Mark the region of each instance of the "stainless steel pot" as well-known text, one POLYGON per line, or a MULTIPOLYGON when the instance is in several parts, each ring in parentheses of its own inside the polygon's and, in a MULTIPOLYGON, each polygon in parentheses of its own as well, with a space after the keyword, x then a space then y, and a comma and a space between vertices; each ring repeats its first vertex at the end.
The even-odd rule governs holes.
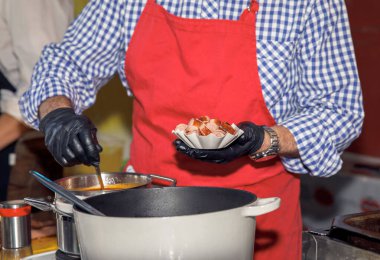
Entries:
POLYGON ((37 208, 44 211, 54 211, 56 214, 57 240, 59 249, 69 255, 76 257, 80 257, 80 251, 78 243, 75 224, 72 212, 72 205, 65 203, 66 205, 57 206, 57 202, 51 202, 47 200, 43 199, 29 198, 24 198, 24 201, 28 204, 37 208))
POLYGON ((82 259, 178 259, 252 259, 256 222, 255 217, 272 211, 278 208, 280 204, 280 198, 273 198, 257 199, 254 194, 242 190, 208 187, 169 187, 165 188, 140 189, 127 190, 85 199, 85 201, 106 215, 106 217, 87 214, 74 206, 74 215, 82 259))
MULTIPOLYGON (((119 172, 115 172, 109 173, 105 172, 101 174, 105 188, 114 187, 118 184, 127 184, 125 185, 118 185, 123 189, 95 190, 88 190, 88 188, 95 188, 100 187, 97 176, 96 174, 86 175, 77 175, 63 178, 55 181, 58 184, 71 191, 80 198, 83 199, 98 195, 110 193, 126 189, 135 188, 150 187, 154 181, 167 182, 171 186, 176 186, 176 180, 162 176, 153 174, 146 174, 119 172)), ((53 202, 32 198, 24 198, 25 202, 44 211, 52 210, 56 213, 57 227, 57 240, 59 249, 67 254, 75 256, 79 256, 80 252, 76 231, 76 227, 73 215, 72 204, 63 199, 59 194, 55 194, 55 198, 53 202)))
POLYGON ((103 172, 101 175, 104 185, 105 190, 100 190, 100 185, 96 174, 79 175, 67 177, 54 181, 66 189, 71 191, 78 196, 89 197, 101 194, 112 192, 116 190, 127 189, 139 187, 150 187, 153 181, 157 181, 166 182, 171 186, 176 186, 176 180, 162 176, 153 174, 128 173, 124 172, 103 172), (98 190, 89 190, 92 188, 98 190))
POLYGON ((68 216, 57 213, 56 215, 57 221, 57 241, 59 249, 64 252, 68 254, 75 255, 80 255, 80 249, 79 249, 74 218, 72 216, 68 216))

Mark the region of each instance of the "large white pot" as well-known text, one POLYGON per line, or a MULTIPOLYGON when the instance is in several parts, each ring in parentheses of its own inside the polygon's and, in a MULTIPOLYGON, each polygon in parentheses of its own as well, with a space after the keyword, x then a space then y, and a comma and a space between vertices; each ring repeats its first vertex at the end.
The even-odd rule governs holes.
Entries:
MULTIPOLYGON (((71 176, 56 180, 55 183, 56 183, 75 194, 78 198, 82 199, 102 194, 110 193, 122 189, 128 189, 138 187, 150 187, 153 181, 162 181, 167 182, 174 186, 176 185, 176 180, 162 176, 153 174, 128 173, 122 172, 103 172, 101 176, 106 189, 102 190, 96 190, 100 188, 97 174, 91 174, 71 176)), ((59 249, 67 254, 74 256, 79 256, 80 252, 77 240, 76 230, 74 220, 72 217, 73 213, 72 204, 64 199, 59 194, 55 194, 55 199, 53 204, 45 200, 33 198, 24 198, 25 202, 33 206, 45 211, 53 210, 56 214, 57 224, 57 240, 59 249)))
POLYGON ((280 204, 280 198, 273 198, 257 199, 255 195, 245 191, 232 189, 203 187, 172 187, 168 188, 162 188, 131 190, 101 195, 84 200, 108 216, 107 217, 91 215, 74 207, 74 214, 82 259, 113 259, 117 260, 122 259, 219 259, 252 259, 255 230, 255 217, 272 211, 278 208, 280 204))

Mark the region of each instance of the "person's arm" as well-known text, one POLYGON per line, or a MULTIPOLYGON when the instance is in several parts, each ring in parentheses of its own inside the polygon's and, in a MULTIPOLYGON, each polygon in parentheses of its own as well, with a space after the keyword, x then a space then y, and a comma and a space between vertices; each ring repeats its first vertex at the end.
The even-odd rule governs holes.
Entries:
POLYGON ((101 0, 90 2, 66 32, 63 41, 57 44, 50 44, 45 48, 33 74, 32 85, 20 100, 20 107, 28 123, 37 128, 45 134, 45 144, 56 160, 63 166, 71 166, 76 164, 97 165, 99 161, 99 154, 102 149, 96 139, 96 128, 88 118, 80 113, 95 102, 97 92, 121 67, 125 53, 125 31, 126 27, 125 20, 125 1, 107 1, 101 0))
POLYGON ((19 115, 18 110, 15 91, 14 87, 4 75, 5 74, 13 79, 19 77, 16 68, 16 59, 13 54, 12 39, 11 34, 7 25, 5 17, 5 9, 3 5, 0 8, 0 71, 2 71, 0 77, 0 111, 2 111, 0 118, 0 150, 2 150, 22 136, 29 128, 18 119, 15 116, 19 115))
POLYGON ((2 114, 0 117, 0 150, 4 149, 6 147, 10 144, 15 141, 22 136, 22 134, 29 130, 29 128, 23 124, 23 123, 16 119, 14 117, 7 114, 2 114))
POLYGON ((59 108, 72 108, 71 102, 67 97, 63 96, 53 96, 55 97, 51 97, 42 102, 40 106, 39 107, 39 118, 42 119, 49 113, 59 108))
POLYGON ((5 52, 0 62, 1 64, 1 70, 5 76, 17 90, 13 96, 8 95, 6 102, 2 102, 2 111, 7 113, 17 119, 22 121, 21 115, 18 106, 18 102, 21 96, 26 90, 30 84, 33 69, 40 55, 44 45, 61 40, 63 35, 73 18, 73 2, 64 0, 53 1, 45 0, 38 0, 34 1, 8 1, 3 3, 2 18, 5 22, 4 27, 9 42, 0 41, 6 45, 5 52))
MULTIPOLYGON (((306 173, 317 176, 328 177, 338 172, 342 163, 340 156, 344 149, 360 134, 364 116, 362 96, 348 21, 344 0, 330 0, 326 1, 314 1, 306 14, 304 31, 301 32, 297 56, 299 67, 298 71, 299 75, 297 98, 299 106, 298 113, 272 127, 277 133, 279 137, 280 155, 287 170, 296 173, 306 173)), ((241 156, 265 150, 269 147, 269 135, 253 123, 243 125, 247 133, 225 149, 209 151, 189 148, 180 140, 175 141, 177 150, 184 153, 193 158, 216 163, 228 162, 241 156), (259 137, 264 134, 264 141, 259 137)))
POLYGON ((293 158, 283 157, 283 162, 289 171, 297 173, 306 173, 317 176, 328 177, 338 172, 342 166, 341 154, 351 143, 360 134, 364 116, 362 94, 355 59, 348 18, 344 0, 330 0, 326 1, 314 1, 313 5, 306 17, 304 29, 299 40, 298 50, 296 58, 300 66, 298 71, 299 83, 297 98, 299 105, 299 112, 295 115, 280 124, 286 127, 293 134, 300 154, 300 158, 293 158))
MULTIPOLYGON (((279 140, 279 145, 280 149, 278 155, 282 157, 286 157, 295 158, 299 157, 299 153, 298 149, 297 144, 293 135, 286 127, 278 125, 275 125, 270 127, 277 133, 279 140)), ((269 134, 265 132, 265 136, 264 141, 261 147, 257 152, 259 152, 264 151, 268 149, 270 145, 270 139, 269 134)))
POLYGON ((50 112, 54 108, 67 107, 69 103, 78 115, 86 109, 94 104, 98 90, 112 77, 120 66, 125 50, 125 1, 108 1, 100 0, 98 1, 90 1, 65 33, 63 40, 59 43, 46 46, 33 72, 32 85, 24 94, 19 102, 22 113, 28 124, 37 129, 40 121, 39 113, 44 116, 46 107, 50 112), (70 102, 63 104, 55 99, 51 102, 50 97, 63 96, 70 102))
POLYGON ((25 132, 30 129, 23 123, 19 109, 18 102, 21 95, 29 86, 33 68, 39 56, 44 45, 48 43, 60 40, 73 17, 73 9, 72 2, 68 1, 59 1, 37 0, 35 1, 9 1, 2 3, 1 7, 0 32, 1 37, 0 42, 1 52, 0 65, 0 69, 4 75, 12 84, 16 91, 13 93, 12 91, 3 89, 1 92, 1 108, 2 114, 0 118, 0 149, 2 149, 19 138, 25 132))

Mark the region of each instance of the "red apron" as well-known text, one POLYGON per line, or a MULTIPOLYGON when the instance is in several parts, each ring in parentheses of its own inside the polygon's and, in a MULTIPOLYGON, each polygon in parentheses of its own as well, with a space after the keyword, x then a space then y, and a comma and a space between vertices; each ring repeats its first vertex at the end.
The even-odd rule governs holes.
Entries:
POLYGON ((176 137, 170 132, 180 123, 187 123, 190 118, 205 115, 232 123, 238 123, 242 121, 251 121, 260 125, 274 125, 275 123, 266 106, 262 94, 257 67, 255 26, 257 3, 252 2, 251 11, 245 10, 238 21, 209 19, 191 19, 178 17, 171 14, 152 0, 148 0, 137 24, 127 50, 125 61, 125 72, 128 83, 134 95, 133 114, 132 140, 129 163, 137 172, 158 174, 176 179, 179 186, 218 186, 245 189, 261 197, 281 197, 283 202, 279 210, 257 218, 257 236, 255 248, 255 259, 265 259, 281 256, 275 259, 301 259, 301 223, 299 207, 299 179, 286 172, 280 160, 273 160, 256 164, 246 156, 227 164, 218 165, 194 160, 176 151, 172 143, 176 137))

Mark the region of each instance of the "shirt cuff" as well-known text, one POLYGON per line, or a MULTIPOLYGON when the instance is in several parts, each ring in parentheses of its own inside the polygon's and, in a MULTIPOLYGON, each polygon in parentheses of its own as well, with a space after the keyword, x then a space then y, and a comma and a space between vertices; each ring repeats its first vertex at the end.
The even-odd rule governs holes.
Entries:
POLYGON ((288 121, 280 123, 289 130, 293 135, 296 141, 300 156, 300 158, 293 158, 283 157, 281 158, 284 165, 287 170, 294 173, 307 174, 322 177, 329 177, 337 173, 342 168, 342 161, 340 157, 341 153, 336 148, 330 137, 329 133, 318 118, 316 116, 301 114, 286 120, 288 121))
POLYGON ((38 110, 41 103, 47 99, 51 97, 58 96, 64 96, 71 100, 73 104, 80 104, 73 108, 79 115, 83 110, 81 105, 81 101, 79 96, 73 89, 66 86, 66 82, 57 78, 47 78, 37 87, 33 87, 27 90, 21 97, 19 103, 21 114, 26 124, 38 130, 39 125, 40 121, 38 117, 38 110))

